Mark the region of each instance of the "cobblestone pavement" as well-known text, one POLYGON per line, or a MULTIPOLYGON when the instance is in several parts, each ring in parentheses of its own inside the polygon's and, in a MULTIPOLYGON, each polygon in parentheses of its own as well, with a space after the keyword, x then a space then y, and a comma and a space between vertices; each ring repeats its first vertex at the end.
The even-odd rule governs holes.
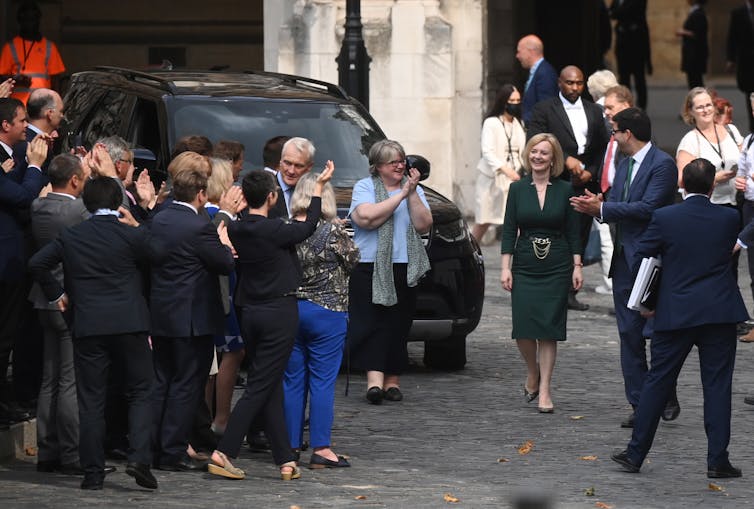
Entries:
MULTIPOLYGON (((712 488, 706 476, 706 442, 702 421, 702 402, 696 354, 692 353, 681 374, 678 390, 682 411, 678 421, 660 424, 655 444, 640 474, 623 473, 608 457, 613 450, 624 447, 631 435, 618 424, 628 413, 619 366, 617 334, 613 316, 609 314, 612 299, 592 291, 599 279, 597 266, 586 267, 586 287, 579 296, 592 307, 588 311, 569 315, 569 340, 560 346, 554 381, 555 414, 538 414, 535 403, 525 404, 522 394, 524 370, 510 333, 509 295, 500 288, 498 246, 484 247, 488 270, 485 308, 481 326, 469 337, 467 369, 452 373, 428 371, 421 366, 421 344, 410 345, 412 367, 402 380, 404 402, 371 406, 364 399, 365 384, 362 375, 353 375, 350 396, 344 397, 345 375, 339 378, 333 439, 335 451, 351 457, 352 469, 304 471, 300 481, 281 482, 269 456, 244 452, 237 463, 249 473, 245 481, 229 481, 212 478, 207 474, 155 472, 161 487, 153 494, 140 489, 124 474, 124 464, 106 479, 104 492, 83 492, 78 488, 79 478, 36 473, 32 458, 0 466, 0 506, 4 508, 133 507, 262 507, 266 508, 385 507, 508 507, 512 498, 526 492, 550 496, 556 508, 589 508, 748 507, 754 502, 754 438, 748 432, 754 408, 743 404, 743 395, 754 392, 754 346, 740 344, 734 381, 732 462, 743 469, 743 479, 715 482, 712 488), (530 453, 521 456, 517 449, 527 441, 533 442, 530 453), (457 499, 457 503, 445 501, 445 493, 457 499)), ((748 273, 742 271, 742 281, 748 281, 748 273)), ((751 308, 751 296, 747 290, 745 296, 751 308)))

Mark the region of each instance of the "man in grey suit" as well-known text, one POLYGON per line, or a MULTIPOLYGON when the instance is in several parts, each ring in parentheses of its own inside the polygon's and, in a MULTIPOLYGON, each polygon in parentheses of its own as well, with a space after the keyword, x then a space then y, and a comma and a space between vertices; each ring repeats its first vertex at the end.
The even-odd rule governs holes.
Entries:
MULTIPOLYGON (((43 472, 58 471, 69 474, 82 474, 78 459, 78 413, 71 332, 57 305, 49 302, 38 284, 34 283, 29 298, 37 312, 44 334, 42 382, 37 405, 37 435, 38 453, 37 470, 43 472)), ((35 199, 31 206, 32 231, 36 249, 40 249, 57 237, 60 231, 89 218, 90 214, 79 197, 90 174, 88 166, 84 166, 77 157, 69 154, 61 154, 53 159, 47 172, 53 190, 44 197, 35 199)), ((62 264, 54 269, 54 274, 59 283, 63 282, 62 264)))

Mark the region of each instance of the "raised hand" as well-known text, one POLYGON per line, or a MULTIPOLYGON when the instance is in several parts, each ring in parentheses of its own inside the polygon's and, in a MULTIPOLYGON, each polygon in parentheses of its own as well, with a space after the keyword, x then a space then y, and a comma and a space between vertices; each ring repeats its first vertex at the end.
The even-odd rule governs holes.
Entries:
POLYGON ((156 200, 156 191, 147 169, 143 169, 139 174, 135 182, 135 186, 139 200, 139 204, 141 207, 146 209, 154 207, 156 200))
POLYGON ((124 224, 134 227, 138 227, 140 225, 133 216, 129 210, 122 206, 121 205, 118 209, 121 215, 118 217, 118 221, 124 224))
POLYGON ((15 162, 13 158, 9 158, 4 161, 0 165, 5 173, 7 173, 13 170, 15 166, 15 162))
POLYGON ((317 179, 318 183, 324 184, 331 180, 333 174, 335 170, 335 166, 332 160, 328 160, 325 165, 324 169, 319 175, 317 179))
POLYGON ((237 214, 246 208, 247 204, 243 196, 242 189, 238 186, 232 186, 220 196, 219 205, 218 203, 220 209, 233 215, 237 214))
POLYGON ((28 143, 26 153, 28 164, 41 168, 42 164, 46 161, 49 146, 46 140, 47 135, 37 135, 32 141, 28 143))

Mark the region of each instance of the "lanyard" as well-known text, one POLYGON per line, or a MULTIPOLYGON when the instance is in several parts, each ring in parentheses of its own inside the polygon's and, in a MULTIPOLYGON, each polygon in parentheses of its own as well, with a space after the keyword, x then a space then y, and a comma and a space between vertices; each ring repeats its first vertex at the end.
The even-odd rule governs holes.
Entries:
POLYGON ((511 141, 513 132, 513 125, 511 121, 511 131, 510 136, 506 128, 505 123, 502 117, 499 118, 503 127, 504 132, 507 139, 508 149, 507 161, 510 165, 514 172, 518 170, 514 167, 513 160, 513 156, 512 145, 511 141))
POLYGON ((22 38, 23 52, 24 55, 23 60, 21 64, 22 68, 21 71, 25 70, 25 66, 28 60, 28 58, 31 52, 36 41, 32 41, 30 45, 28 51, 26 48, 25 39, 22 38))
POLYGON ((721 169, 725 169, 725 162, 722 155, 722 150, 716 125, 713 125, 716 137, 717 147, 710 141, 698 127, 695 128, 709 144, 716 153, 721 159, 721 169))

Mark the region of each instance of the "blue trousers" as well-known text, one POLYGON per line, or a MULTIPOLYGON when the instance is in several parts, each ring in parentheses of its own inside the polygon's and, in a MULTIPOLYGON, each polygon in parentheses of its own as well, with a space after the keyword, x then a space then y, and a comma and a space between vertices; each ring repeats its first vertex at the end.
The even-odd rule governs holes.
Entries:
POLYGON ((333 421, 335 384, 342 358, 347 326, 347 313, 328 310, 308 300, 300 299, 298 303, 299 313, 299 327, 294 346, 285 371, 284 388, 285 415, 291 447, 296 449, 301 447, 305 412, 308 397, 310 394, 310 440, 312 448, 331 446, 331 429, 333 421))
POLYGON ((627 305, 633 285, 633 279, 631 271, 626 262, 624 254, 614 256, 612 268, 613 288, 613 296, 620 342, 621 364, 625 387, 625 393, 628 401, 634 408, 638 405, 648 367, 647 362, 645 338, 651 334, 647 327, 647 320, 641 316, 639 312, 628 309, 627 305))
POLYGON ((684 362, 692 347, 696 345, 698 349, 704 401, 704 424, 708 442, 707 462, 709 469, 727 465, 730 434, 732 378, 736 351, 736 324, 710 324, 672 331, 654 332, 651 344, 652 363, 642 389, 631 440, 627 448, 630 460, 641 465, 651 447, 660 418, 670 392, 674 386, 684 362))

